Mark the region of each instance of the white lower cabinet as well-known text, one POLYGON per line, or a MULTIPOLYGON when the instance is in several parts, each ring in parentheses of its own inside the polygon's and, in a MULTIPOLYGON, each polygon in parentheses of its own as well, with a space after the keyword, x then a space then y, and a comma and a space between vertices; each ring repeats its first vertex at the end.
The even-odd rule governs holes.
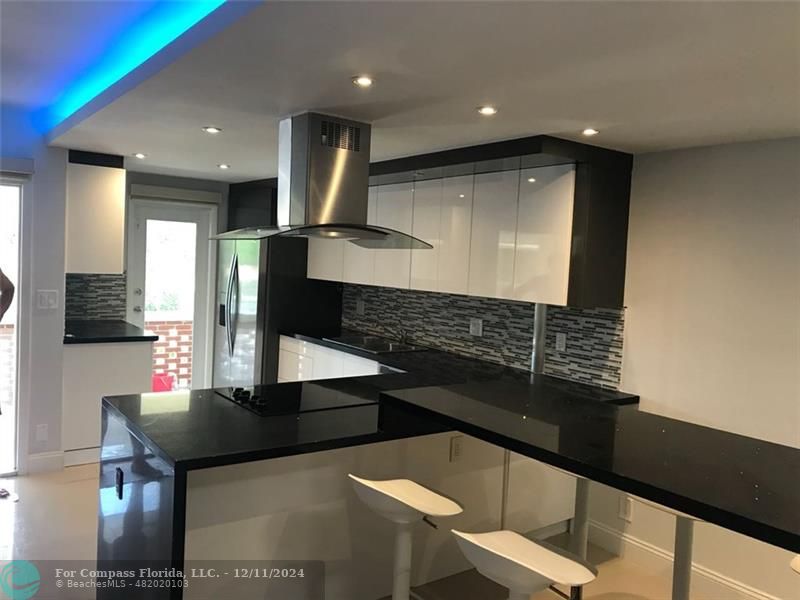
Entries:
POLYGON ((378 374, 380 370, 380 363, 320 345, 298 340, 287 336, 280 336, 278 375, 278 382, 316 380, 378 374))
POLYGON ((67 466, 98 461, 99 449, 101 441, 101 409, 103 396, 144 393, 152 390, 152 342, 119 342, 121 343, 70 344, 64 345, 62 380, 62 446, 65 453, 65 462, 67 466))
POLYGON ((468 291, 469 295, 498 298, 512 298, 519 183, 519 170, 477 174, 474 181, 473 215, 472 217, 468 291))

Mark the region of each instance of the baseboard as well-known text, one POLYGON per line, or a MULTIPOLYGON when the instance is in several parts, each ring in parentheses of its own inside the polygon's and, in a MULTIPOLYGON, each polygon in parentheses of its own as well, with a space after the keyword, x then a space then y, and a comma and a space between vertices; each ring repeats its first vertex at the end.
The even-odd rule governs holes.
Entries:
POLYGON ((64 451, 64 466, 67 467, 99 462, 100 452, 100 448, 87 448, 85 449, 64 451))
MULTIPOLYGON (((658 569, 671 569, 673 553, 651 543, 615 529, 594 520, 590 520, 589 538, 592 543, 617 555, 626 557, 649 568, 658 569)), ((693 585, 718 589, 719 597, 728 600, 782 600, 776 596, 771 595, 706 567, 694 563, 692 570, 693 585)))
POLYGON ((54 451, 28 455, 25 463, 24 474, 42 473, 61 470, 64 466, 64 453, 61 451, 54 451))

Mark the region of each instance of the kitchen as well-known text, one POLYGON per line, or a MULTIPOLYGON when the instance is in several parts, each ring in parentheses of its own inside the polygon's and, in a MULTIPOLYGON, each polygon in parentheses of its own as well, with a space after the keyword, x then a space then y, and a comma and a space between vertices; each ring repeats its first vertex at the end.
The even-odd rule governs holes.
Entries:
MULTIPOLYGON (((668 590, 689 586, 697 597, 793 597, 798 581, 788 565, 798 549, 793 474, 797 472, 797 389, 790 376, 797 321, 788 310, 796 296, 796 180, 787 174, 798 147, 793 128, 763 123, 759 135, 723 135, 709 116, 704 127, 662 128, 658 142, 614 142, 615 126, 595 118, 570 127, 520 125, 510 88, 469 100, 470 130, 451 126, 440 112, 438 134, 422 145, 417 130, 392 132, 399 117, 379 114, 398 81, 379 66, 348 67, 347 77, 320 72, 341 103, 313 100, 254 119, 224 113, 186 119, 157 98, 216 57, 237 58, 246 77, 246 43, 268 20, 261 6, 239 21, 226 5, 191 31, 196 46, 160 71, 95 114, 58 126, 48 147, 33 151, 4 143, 3 157, 34 155, 34 180, 62 161, 36 189, 65 187, 62 218, 47 218, 58 207, 39 203, 34 227, 49 223, 67 261, 59 273, 128 274, 120 320, 133 322, 139 286, 131 285, 131 208, 134 198, 205 207, 197 218, 194 286, 206 288, 187 319, 206 336, 192 346, 190 383, 178 369, 159 396, 147 360, 153 340, 96 336, 97 344, 66 343, 58 358, 61 381, 31 381, 31 394, 65 400, 56 427, 50 410, 20 402, 32 430, 20 462, 89 464, 101 458, 98 559, 144 558, 136 530, 120 528, 124 520, 155 519, 147 557, 177 565, 213 560, 309 561, 324 564, 325 597, 383 597, 393 592, 394 528, 364 504, 356 477, 378 480, 408 478, 457 502, 464 513, 415 526, 409 578, 414 591, 481 569, 451 530, 486 533, 504 528, 565 543, 581 565, 588 542, 659 570, 668 590), (112 204, 69 191, 89 181, 76 166, 122 171, 112 204), (136 387, 108 389, 112 373, 135 360, 111 354, 146 347, 136 387), (171 137, 151 128, 142 136, 130 110, 151 102, 162 129, 193 132, 171 137), (143 501, 136 517, 137 483, 170 499, 170 515, 143 501), (367 161, 319 160, 315 143, 336 157, 364 148, 367 161), (83 371, 68 359, 77 346, 96 349, 83 371), (94 441, 66 444, 75 425, 87 424, 94 441), (85 418, 68 411, 68 382, 87 412, 85 418), (92 142, 111 125, 126 130, 116 141, 92 142), (304 126, 322 117, 322 135, 303 135, 304 126), (61 439, 37 436, 37 426, 50 423, 61 439), (245 122, 265 140, 237 150, 249 137, 245 122), (768 416, 752 398, 772 397, 768 416), (202 246, 202 231, 217 232, 218 241, 202 246), (759 324, 741 321, 758 305, 759 324), (376 344, 405 344, 376 355, 376 344), (342 202, 330 191, 352 185, 342 202), (92 214, 92 203, 112 212, 92 214), (76 257, 90 266, 71 269, 76 257)), ((275 7, 275 28, 345 24, 346 16, 275 7)), ((746 19, 761 18, 780 30, 780 9, 726 8, 734 13, 714 44, 724 44, 746 19)), ((27 339, 49 338, 64 309, 39 309, 27 339)), ((369 7, 376 38, 403 9, 369 7)), ((505 26, 532 7, 515 6, 491 16, 476 6, 474 17, 505 19, 505 26)), ((762 66, 763 56, 731 59, 713 55, 720 72, 742 61, 762 66)), ((575 8, 538 7, 545 15, 569 20, 575 8)), ((267 38, 269 52, 290 52, 286 38, 267 38)), ((45 268, 31 290, 57 289, 45 268)), ((432 23, 450 16, 444 6, 425 13, 432 23)), ((684 14, 663 5, 658 15, 669 21, 684 14)), ((786 50, 787 39, 776 35, 768 51, 786 50)), ((310 85, 283 71, 288 87, 310 85)), ((404 127, 431 122, 418 113, 404 127)), ((773 97, 752 92, 766 107, 773 97)))

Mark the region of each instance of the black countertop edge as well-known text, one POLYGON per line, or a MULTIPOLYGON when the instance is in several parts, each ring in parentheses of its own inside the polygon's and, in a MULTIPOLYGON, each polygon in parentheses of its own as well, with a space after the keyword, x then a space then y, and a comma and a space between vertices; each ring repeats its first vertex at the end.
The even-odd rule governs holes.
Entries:
POLYGON ((450 430, 455 430, 569 472, 575 475, 654 502, 695 517, 701 520, 793 552, 800 553, 800 538, 786 531, 672 492, 602 469, 597 468, 530 444, 418 405, 392 395, 392 391, 380 394, 380 403, 394 404, 408 412, 429 420, 434 420, 450 430))
MULTIPOLYGON (((449 429, 439 424, 407 418, 407 411, 393 413, 388 418, 392 427, 383 427, 372 432, 322 439, 316 441, 296 443, 264 449, 225 453, 188 459, 175 459, 152 438, 146 435, 138 423, 131 420, 113 401, 113 397, 102 397, 102 407, 125 424, 127 431, 159 458, 175 469, 176 473, 184 473, 193 470, 227 466, 251 462, 318 452, 409 438, 447 431, 449 429)), ((327 409, 327 411, 348 410, 373 407, 376 411, 381 409, 376 401, 369 404, 351 405, 340 408, 327 409)), ((383 412, 390 412, 391 407, 383 412)), ((379 393, 376 389, 376 400, 379 393)))
MULTIPOLYGON (((294 332, 281 332, 280 335, 290 337, 381 363, 382 365, 401 372, 416 373, 429 368, 433 360, 440 364, 444 362, 454 367, 462 367, 464 371, 475 370, 488 370, 497 373, 504 373, 522 379, 531 375, 530 371, 456 354, 442 350, 430 348, 420 351, 392 353, 372 353, 325 339, 311 334, 294 332)), ((638 395, 550 374, 545 374, 546 377, 565 382, 590 393, 594 390, 609 396, 599 401, 619 406, 634 406, 639 404, 640 399, 638 395)), ((342 334, 372 335, 352 330, 342 330, 342 334)), ((441 381, 443 385, 448 381, 441 381)))
POLYGON ((63 344, 85 344, 131 342, 153 342, 158 340, 159 336, 123 320, 113 319, 66 319, 65 324, 65 334, 63 340, 63 344))

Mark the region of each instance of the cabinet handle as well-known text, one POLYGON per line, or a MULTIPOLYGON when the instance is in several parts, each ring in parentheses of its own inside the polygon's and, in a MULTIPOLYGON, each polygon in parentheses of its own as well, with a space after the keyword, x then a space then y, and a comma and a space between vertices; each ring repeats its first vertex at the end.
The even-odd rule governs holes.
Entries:
POLYGON ((115 474, 115 481, 116 493, 119 500, 123 499, 124 474, 121 468, 117 467, 115 474))

